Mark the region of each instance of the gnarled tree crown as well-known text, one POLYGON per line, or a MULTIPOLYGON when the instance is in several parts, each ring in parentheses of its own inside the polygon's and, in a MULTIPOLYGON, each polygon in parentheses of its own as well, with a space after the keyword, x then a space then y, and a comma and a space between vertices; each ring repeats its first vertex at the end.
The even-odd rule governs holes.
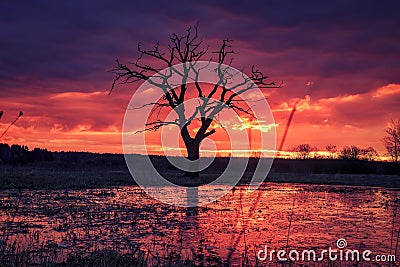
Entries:
POLYGON ((181 35, 174 34, 170 37, 169 44, 162 50, 158 41, 150 50, 144 49, 139 43, 138 48, 139 56, 135 61, 124 64, 116 59, 116 66, 112 71, 115 77, 110 90, 110 94, 117 83, 126 84, 146 81, 153 86, 162 90, 162 97, 159 101, 132 108, 137 109, 147 106, 153 106, 151 115, 155 117, 147 123, 144 131, 155 131, 166 125, 176 125, 180 127, 180 132, 187 148, 194 146, 196 150, 203 139, 215 133, 215 129, 208 130, 212 122, 221 110, 228 108, 252 117, 251 108, 246 104, 246 100, 240 96, 255 88, 279 88, 282 84, 267 81, 268 77, 252 65, 251 72, 248 76, 243 74, 238 78, 233 79, 232 56, 234 52, 231 46, 231 40, 227 39, 223 40, 217 51, 209 52, 203 41, 198 35, 198 26, 196 25, 187 29, 185 34, 181 35), (196 63, 205 61, 217 63, 217 67, 214 71, 217 78, 215 83, 206 88, 199 80, 200 72, 205 68, 196 63), (185 114, 185 101, 195 94, 198 99, 198 105, 191 114, 185 114), (177 120, 167 121, 159 117, 160 113, 163 108, 171 108, 177 113, 177 120), (201 124, 194 136, 189 135, 188 126, 197 117, 201 124), (173 76, 179 76, 181 80, 179 87, 171 82, 173 76), (209 55, 209 60, 203 60, 209 55), (177 64, 183 68, 176 68, 177 64))

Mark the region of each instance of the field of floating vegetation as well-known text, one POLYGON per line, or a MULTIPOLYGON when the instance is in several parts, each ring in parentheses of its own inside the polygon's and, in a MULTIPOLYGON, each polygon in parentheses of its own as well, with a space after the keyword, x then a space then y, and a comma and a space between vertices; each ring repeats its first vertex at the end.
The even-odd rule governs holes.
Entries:
MULTIPOLYGON (((350 248, 369 249, 377 253, 396 253, 399 259, 400 199, 400 190, 392 189, 350 186, 310 185, 267 183, 254 192, 248 191, 245 186, 238 186, 220 200, 199 208, 180 208, 163 204, 149 197, 138 186, 127 186, 87 189, 13 189, 0 191, 0 266, 224 266, 266 266, 256 260, 256 252, 266 245, 272 248, 284 248, 308 249, 312 247, 323 249, 334 244, 338 238, 346 238, 350 248)), ((340 266, 325 261, 318 266, 340 266)), ((173 188, 163 188, 166 194, 173 194, 173 188)), ((213 186, 208 188, 211 193, 221 188, 213 186)), ((283 266, 277 262, 273 262, 268 266, 283 266)))

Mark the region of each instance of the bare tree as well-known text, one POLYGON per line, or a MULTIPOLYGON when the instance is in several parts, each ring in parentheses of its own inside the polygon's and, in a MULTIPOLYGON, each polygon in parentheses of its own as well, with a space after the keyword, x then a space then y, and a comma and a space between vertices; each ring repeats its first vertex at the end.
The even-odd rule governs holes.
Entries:
POLYGON ((180 127, 180 133, 187 151, 187 158, 192 161, 199 159, 200 144, 207 137, 215 133, 215 128, 210 126, 218 114, 226 107, 247 116, 252 116, 251 110, 240 96, 255 88, 276 88, 281 86, 273 82, 267 82, 267 77, 259 70, 252 67, 250 75, 241 77, 241 81, 235 84, 231 83, 232 79, 231 74, 225 66, 231 66, 233 51, 231 47, 231 41, 227 39, 223 40, 218 50, 210 53, 198 36, 198 29, 197 25, 188 29, 184 35, 173 34, 170 38, 168 46, 163 50, 157 42, 150 50, 144 49, 139 43, 138 48, 139 56, 135 61, 127 65, 116 61, 116 67, 112 70, 115 75, 110 94, 117 82, 124 84, 146 81, 162 90, 163 98, 159 102, 147 104, 153 106, 153 118, 146 125, 145 131, 155 131, 166 125, 175 125, 180 127), (196 62, 203 60, 209 53, 212 58, 207 60, 219 63, 215 71, 218 81, 207 89, 197 80, 200 70, 196 68, 196 62), (195 109, 194 113, 190 115, 185 114, 185 102, 192 92, 198 96, 199 104, 195 109), (177 114, 178 119, 174 121, 166 121, 159 117, 160 111, 165 108, 173 109, 177 114), (177 87, 169 83, 169 79, 174 74, 180 77, 182 85, 177 87), (200 126, 195 129, 188 127, 200 114, 200 126), (188 77, 190 71, 196 73, 195 81, 190 83, 188 77), (175 66, 183 63, 183 71, 179 71, 175 66), (170 69, 166 74, 160 74, 159 70, 170 69), (160 83, 151 78, 156 74, 160 83))
POLYGON ((398 121, 392 119, 388 127, 385 129, 386 135, 383 139, 383 141, 389 156, 391 156, 391 157, 394 162, 398 162, 398 158, 400 157, 400 120, 396 120, 398 121))
POLYGON ((292 149, 292 151, 296 153, 296 158, 302 159, 306 159, 310 158, 310 156, 311 152, 316 151, 317 151, 317 148, 315 147, 313 147, 309 144, 301 144, 292 149))
POLYGON ((372 161, 376 159, 378 155, 377 151, 372 147, 371 146, 363 149, 361 149, 362 159, 369 161, 372 161))
POLYGON ((331 159, 335 158, 337 151, 337 146, 333 144, 329 144, 325 147, 326 149, 329 153, 329 158, 331 159))
POLYGON ((358 147, 354 145, 350 146, 344 146, 340 153, 341 153, 341 158, 346 159, 353 159, 357 160, 360 159, 361 153, 362 152, 361 148, 358 147))

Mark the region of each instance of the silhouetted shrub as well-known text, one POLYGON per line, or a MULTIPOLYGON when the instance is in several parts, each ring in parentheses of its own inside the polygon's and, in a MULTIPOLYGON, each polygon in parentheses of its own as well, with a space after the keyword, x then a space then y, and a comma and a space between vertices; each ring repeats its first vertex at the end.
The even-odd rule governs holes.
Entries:
POLYGON ((36 148, 33 150, 31 152, 27 146, 15 145, 11 145, 11 147, 7 144, 0 144, 0 163, 16 164, 20 164, 36 162, 45 161, 53 161, 53 156, 52 152, 51 152, 46 149, 36 148))
POLYGON ((53 161, 53 154, 49 151, 47 149, 35 148, 31 153, 34 161, 36 162, 41 161, 53 161))

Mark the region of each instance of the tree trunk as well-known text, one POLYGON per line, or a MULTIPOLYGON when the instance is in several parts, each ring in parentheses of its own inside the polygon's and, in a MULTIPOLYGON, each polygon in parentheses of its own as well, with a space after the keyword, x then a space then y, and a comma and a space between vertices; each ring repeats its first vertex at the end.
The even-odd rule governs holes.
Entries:
POLYGON ((189 171, 186 172, 186 176, 189 177, 199 177, 199 170, 198 172, 199 163, 198 161, 200 157, 199 154, 199 152, 200 144, 194 140, 192 140, 186 146, 188 156, 187 157, 191 162, 189 162, 189 171))
POLYGON ((199 177, 199 172, 197 171, 196 164, 198 165, 199 153, 200 142, 191 137, 188 130, 187 125, 186 125, 181 128, 181 129, 180 133, 186 147, 187 153, 187 158, 191 161, 197 161, 195 162, 190 162, 188 168, 191 171, 186 171, 185 176, 188 177, 199 177))
POLYGON ((194 161, 189 163, 189 171, 185 172, 187 177, 199 177, 199 161, 200 157, 199 155, 200 145, 203 139, 215 133, 215 128, 208 132, 206 132, 208 128, 212 122, 212 118, 202 118, 202 124, 200 128, 196 134, 194 138, 191 137, 187 127, 190 123, 186 125, 181 128, 181 136, 185 144, 187 151, 189 161, 194 161))

